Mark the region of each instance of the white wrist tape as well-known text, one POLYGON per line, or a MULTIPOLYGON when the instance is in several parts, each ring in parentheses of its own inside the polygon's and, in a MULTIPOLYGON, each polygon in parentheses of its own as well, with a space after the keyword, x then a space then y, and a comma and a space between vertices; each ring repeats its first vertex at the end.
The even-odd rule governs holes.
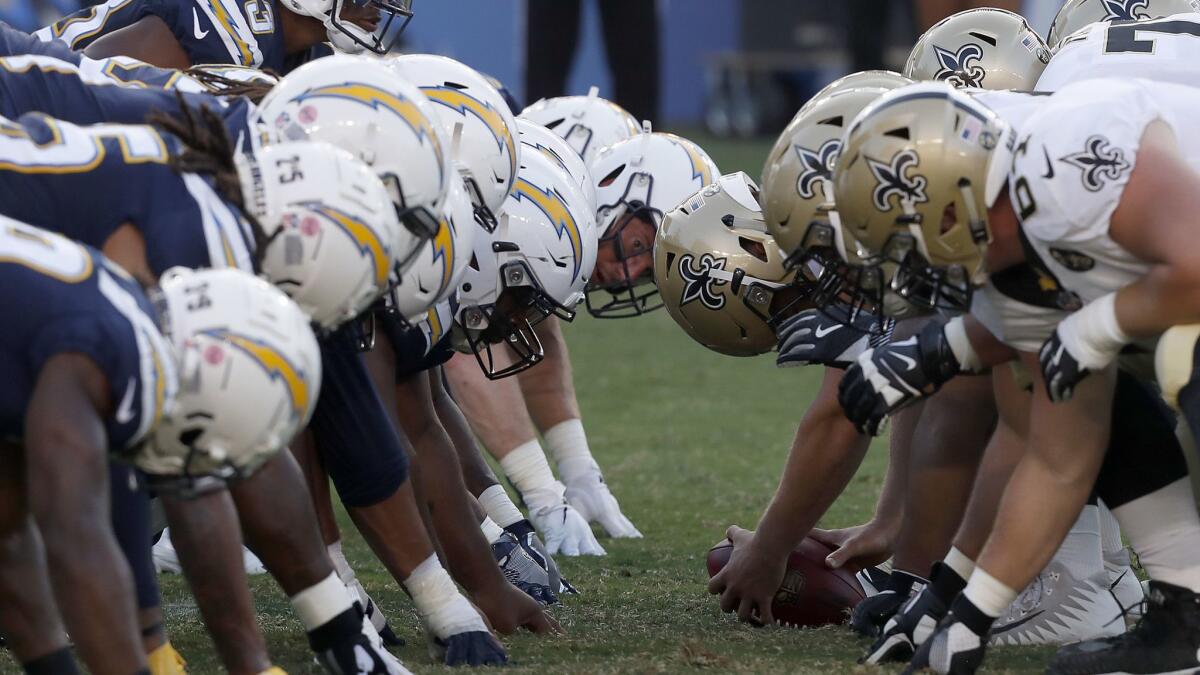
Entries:
POLYGON ((525 518, 501 485, 497 484, 485 489, 478 497, 478 501, 488 516, 501 527, 507 527, 525 518))
POLYGON ((480 523, 480 528, 489 544, 494 544, 503 536, 504 532, 503 528, 498 525, 492 518, 485 516, 484 520, 480 523))
POLYGON ((429 631, 442 640, 460 633, 481 631, 488 632, 487 628, 479 614, 470 603, 460 592, 448 573, 443 569, 435 553, 419 565, 404 582, 404 586, 411 596, 422 621, 429 631))
POLYGON ((1085 306, 1062 321, 1059 326, 1058 333, 1064 345, 1083 367, 1094 370, 1108 365, 1132 338, 1123 331, 1118 323, 1115 311, 1115 303, 1116 293, 1110 293, 1099 298, 1085 306))
POLYGON ((984 369, 980 357, 973 347, 965 329, 965 323, 962 317, 955 317, 944 326, 943 331, 951 350, 959 364, 961 372, 970 373, 981 373, 984 369))
POLYGON ((534 439, 515 448, 500 461, 503 471, 520 493, 530 510, 558 505, 564 501, 565 486, 556 480, 551 470, 545 455, 538 441, 534 439))
POLYGON ((349 591, 335 572, 330 574, 327 578, 301 591, 289 599, 293 608, 307 631, 314 630, 350 608, 353 604, 349 591))
POLYGON ((564 483, 570 483, 574 479, 600 470, 590 451, 585 431, 581 419, 573 418, 559 423, 545 431, 543 435, 550 454, 554 459, 564 483))

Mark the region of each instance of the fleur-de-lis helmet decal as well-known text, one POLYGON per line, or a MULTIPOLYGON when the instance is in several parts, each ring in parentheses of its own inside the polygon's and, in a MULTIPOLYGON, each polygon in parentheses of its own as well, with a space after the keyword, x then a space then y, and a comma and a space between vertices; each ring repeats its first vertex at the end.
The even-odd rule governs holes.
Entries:
POLYGON ((882 162, 869 157, 864 157, 877 182, 872 194, 873 203, 878 210, 885 212, 892 208, 891 197, 898 196, 897 206, 902 208, 906 202, 911 205, 928 201, 926 193, 927 179, 920 175, 907 175, 908 170, 919 165, 919 159, 915 151, 907 149, 897 153, 889 162, 882 162))
MULTIPOLYGON (((840 149, 840 139, 831 139, 823 143, 816 151, 796 145, 792 147, 801 161, 802 169, 797 179, 796 189, 799 195, 806 199, 812 199, 815 195, 815 189, 822 181, 831 178, 833 166, 840 149)), ((831 199, 831 194, 825 196, 831 199)))
POLYGON ((956 86, 965 87, 979 87, 983 86, 986 73, 979 61, 984 57, 983 48, 978 44, 969 42, 961 45, 955 52, 937 45, 931 45, 940 68, 934 75, 934 79, 946 81, 956 86))

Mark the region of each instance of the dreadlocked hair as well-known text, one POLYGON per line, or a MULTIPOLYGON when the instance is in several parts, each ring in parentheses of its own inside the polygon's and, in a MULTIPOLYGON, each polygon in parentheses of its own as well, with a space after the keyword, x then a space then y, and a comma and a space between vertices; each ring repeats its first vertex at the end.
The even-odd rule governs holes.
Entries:
POLYGON ((237 206, 249 223, 253 234, 258 258, 263 254, 270 240, 256 217, 247 209, 240 179, 234 159, 237 152, 221 117, 207 106, 194 107, 187 104, 181 92, 176 92, 179 115, 171 115, 157 110, 146 117, 148 123, 177 138, 184 146, 181 152, 170 154, 168 165, 178 173, 202 174, 212 178, 217 191, 223 198, 237 206))
MULTIPOLYGON (((184 70, 185 74, 196 80, 214 94, 226 97, 245 97, 256 105, 273 89, 273 84, 261 81, 243 81, 231 78, 200 66, 194 66, 184 70)), ((274 75, 270 70, 264 70, 266 74, 274 75)))

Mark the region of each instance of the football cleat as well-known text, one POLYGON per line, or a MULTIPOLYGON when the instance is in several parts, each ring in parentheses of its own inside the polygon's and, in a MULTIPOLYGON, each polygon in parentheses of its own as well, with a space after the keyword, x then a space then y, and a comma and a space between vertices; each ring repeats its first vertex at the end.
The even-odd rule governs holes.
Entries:
POLYGON ((533 557, 537 553, 524 547, 520 539, 510 532, 504 532, 498 540, 491 544, 492 553, 506 579, 523 592, 542 604, 556 604, 559 600, 553 591, 545 559, 539 560, 533 557))
MULTIPOLYGON (((182 571, 177 552, 170 539, 169 528, 162 532, 161 538, 153 545, 152 554, 156 572, 160 574, 180 574, 182 571)), ((262 575, 266 573, 265 567, 256 555, 247 548, 243 546, 243 564, 245 572, 248 576, 262 575)))
POLYGON ((852 630, 866 637, 879 637, 884 626, 906 602, 926 586, 925 580, 912 574, 894 569, 885 582, 881 581, 883 588, 874 595, 858 603, 852 610, 850 623, 852 630))
POLYGON ((1138 623, 1124 635, 1087 641, 1061 648, 1050 661, 1047 671, 1048 675, 1090 675, 1104 673, 1155 674, 1193 673, 1200 672, 1200 595, 1187 589, 1160 582, 1151 581, 1144 614, 1138 623))
POLYGON ((885 590, 890 580, 890 569, 885 569, 886 562, 879 565, 871 566, 864 568, 854 575, 859 582, 863 589, 865 597, 869 598, 885 590))
POLYGON ((1105 554, 1104 566, 1109 578, 1109 590, 1125 615, 1126 621, 1135 622, 1142 616, 1146 594, 1141 583, 1130 565, 1128 548, 1123 548, 1115 554, 1105 554))
POLYGON ((922 645, 934 631, 941 620, 946 616, 947 608, 931 587, 926 587, 919 592, 886 623, 880 636, 860 663, 874 665, 891 661, 903 661, 911 658, 916 648, 922 645))
POLYGON ((991 637, 992 645, 1020 645, 1063 644, 1117 635, 1125 631, 1125 623, 1113 619, 1121 615, 1121 609, 1109 588, 1108 572, 1102 571, 1083 579, 1075 579, 1069 567, 1054 558, 1039 575, 1028 585, 1011 605, 1006 613, 998 618, 991 637))
POLYGON ((902 673, 907 675, 927 669, 942 675, 971 675, 976 672, 982 663, 986 651, 988 627, 992 620, 977 609, 965 597, 960 596, 950 611, 927 640, 918 648, 910 663, 902 673))

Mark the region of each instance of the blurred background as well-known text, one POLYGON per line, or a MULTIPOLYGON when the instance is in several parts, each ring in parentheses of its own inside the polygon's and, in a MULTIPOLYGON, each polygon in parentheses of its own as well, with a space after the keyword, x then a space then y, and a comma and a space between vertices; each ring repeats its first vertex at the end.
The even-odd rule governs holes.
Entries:
MULTIPOLYGON (((887 67, 898 71, 919 32, 946 15, 974 6, 995 6, 1021 12, 1043 37, 1062 0, 757 0, 414 0, 415 18, 405 34, 402 50, 447 54, 499 79, 522 105, 547 96, 586 93, 591 85, 638 116, 666 128, 700 131, 718 138, 744 138, 776 134, 810 95, 833 78, 854 70, 887 67)), ((0 20, 31 31, 91 2, 84 0, 0 0, 0 20)))

